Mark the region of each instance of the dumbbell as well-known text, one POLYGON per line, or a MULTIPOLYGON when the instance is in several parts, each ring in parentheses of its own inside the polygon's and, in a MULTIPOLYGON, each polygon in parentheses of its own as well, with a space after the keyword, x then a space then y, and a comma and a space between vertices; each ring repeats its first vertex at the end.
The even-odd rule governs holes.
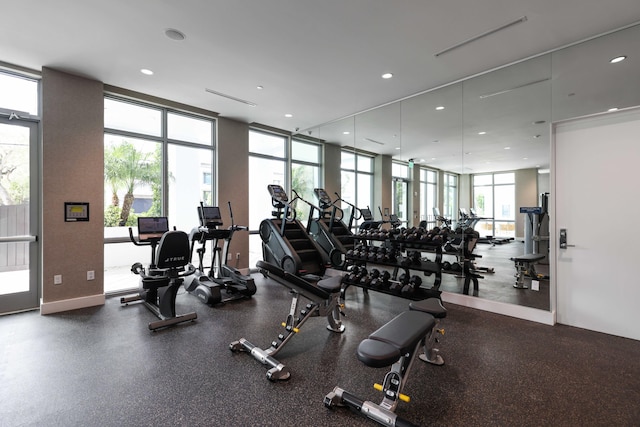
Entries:
POLYGON ((390 283, 389 281, 391 276, 389 272, 385 270, 381 272, 379 278, 372 282, 371 286, 376 288, 377 289, 386 289, 389 287, 390 283))
POLYGON ((401 291, 401 294, 406 297, 411 296, 413 295, 420 286, 422 284, 422 280, 420 276, 414 275, 410 277, 410 279, 408 284, 404 285, 401 291))
POLYGON ((389 288, 390 291, 400 294, 401 293, 404 286, 409 284, 410 279, 410 275, 406 273, 402 273, 398 278, 398 282, 392 282, 389 288))
MULTIPOLYGON (((377 268, 373 268, 371 271, 369 278, 368 276, 368 280, 366 283, 366 286, 371 287, 376 287, 378 282, 380 279, 380 272, 377 268)), ((362 281, 361 279, 361 284, 365 284, 362 281)))

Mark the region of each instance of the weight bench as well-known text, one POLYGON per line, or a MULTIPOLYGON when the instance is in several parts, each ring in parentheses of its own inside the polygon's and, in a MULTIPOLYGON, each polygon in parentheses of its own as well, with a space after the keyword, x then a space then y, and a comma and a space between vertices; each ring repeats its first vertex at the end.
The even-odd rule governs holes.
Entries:
POLYGON ((385 426, 413 426, 414 424, 397 416, 394 412, 400 400, 407 402, 411 399, 402 393, 411 367, 420 347, 425 345, 428 336, 434 328, 436 321, 433 315, 421 311, 411 310, 400 314, 371 334, 359 344, 357 351, 357 358, 368 366, 376 368, 391 366, 390 371, 386 374, 382 385, 375 383, 374 388, 383 392, 384 397, 380 404, 376 404, 370 401, 365 401, 337 386, 324 397, 324 405, 329 408, 336 406, 347 406, 357 411, 371 419, 385 426))
POLYGON ((514 261, 516 270, 516 281, 513 287, 520 289, 525 289, 529 288, 524 284, 525 275, 533 278, 537 278, 538 276, 535 270, 535 264, 547 256, 543 254, 527 254, 510 258, 510 260, 514 261))
POLYGON ((293 297, 288 316, 282 325, 285 329, 285 333, 279 335, 266 350, 259 348, 243 338, 230 344, 230 350, 234 352, 244 351, 250 353, 254 358, 262 363, 271 367, 267 372, 267 378, 272 381, 290 379, 289 369, 278 361, 274 357, 311 316, 326 316, 328 321, 327 329, 333 332, 342 333, 345 329, 341 322, 340 315, 341 306, 339 302, 341 283, 341 276, 336 276, 321 280, 315 285, 272 264, 259 260, 256 265, 265 276, 269 277, 287 288, 293 293, 293 297), (297 306, 300 296, 310 301, 297 316, 297 306))
POLYGON ((414 301, 409 304, 410 310, 415 311, 419 311, 430 314, 435 318, 435 323, 428 336, 425 341, 424 352, 419 355, 419 358, 424 361, 439 366, 444 364, 444 360, 435 345, 438 341, 437 338, 437 334, 444 335, 444 329, 438 328, 441 319, 445 318, 447 314, 447 311, 439 298, 429 298, 419 301, 414 301))

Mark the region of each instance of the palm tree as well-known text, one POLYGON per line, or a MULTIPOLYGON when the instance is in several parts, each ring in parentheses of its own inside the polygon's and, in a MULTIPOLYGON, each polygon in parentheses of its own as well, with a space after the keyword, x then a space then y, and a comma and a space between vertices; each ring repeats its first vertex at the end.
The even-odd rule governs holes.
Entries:
POLYGON ((133 144, 124 140, 121 144, 110 146, 105 153, 105 179, 108 183, 112 192, 112 206, 119 206, 118 191, 123 188, 126 190, 120 215, 119 226, 126 225, 134 199, 134 191, 137 186, 142 185, 152 185, 160 179, 160 164, 156 157, 152 153, 139 151, 133 144))

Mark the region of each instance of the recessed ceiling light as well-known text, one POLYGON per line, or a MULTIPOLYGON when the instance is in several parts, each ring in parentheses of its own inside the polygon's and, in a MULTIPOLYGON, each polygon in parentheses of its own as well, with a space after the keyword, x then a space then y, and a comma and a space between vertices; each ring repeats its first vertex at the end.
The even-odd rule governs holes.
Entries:
POLYGON ((528 157, 523 157, 523 160, 528 160, 528 157))
POLYGON ((437 158, 436 157, 432 157, 431 160, 434 161, 432 160, 437 160, 437 158))
POLYGON ((152 75, 154 74, 153 71, 152 71, 148 69, 142 69, 139 71, 143 74, 148 75, 152 75))
POLYGON ((616 63, 624 61, 627 57, 626 55, 622 55, 613 58, 608 62, 612 63, 616 63))
POLYGON ((618 111, 618 108, 616 107, 614 107, 607 110, 609 112, 618 111))
POLYGON ((288 113, 287 114, 286 112, 285 117, 290 118, 294 117, 293 116, 292 114, 288 113))
POLYGON ((393 77, 393 74, 391 73, 384 73, 382 76, 383 79, 389 79, 393 77))
POLYGON ((349 135, 350 133, 350 131, 343 131, 344 136, 345 135, 349 135))
POLYGON ((399 150, 402 148, 400 147, 395 147, 395 150, 399 150))
POLYGON ((445 108, 444 106, 437 106, 435 109, 439 111, 442 110, 446 109, 445 108))
POLYGON ((169 28, 165 30, 165 35, 169 38, 176 41, 181 41, 185 39, 186 38, 185 34, 178 30, 169 28))
POLYGON ((480 131, 479 133, 478 131, 478 135, 484 135, 488 132, 484 131, 480 131))
POLYGON ((504 147, 505 150, 509 150, 512 148, 509 146, 504 147))
POLYGON ((264 87, 262 85, 258 85, 256 88, 259 90, 262 90, 264 87))
POLYGON ((421 158, 420 161, 421 162, 425 162, 425 159, 421 158))

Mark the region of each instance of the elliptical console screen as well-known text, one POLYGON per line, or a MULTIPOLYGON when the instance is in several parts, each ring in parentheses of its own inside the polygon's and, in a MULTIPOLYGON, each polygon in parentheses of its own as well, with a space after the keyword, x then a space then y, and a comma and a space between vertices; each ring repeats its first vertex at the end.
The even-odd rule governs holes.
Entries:
POLYGON ((215 206, 198 206, 198 213, 200 220, 202 226, 218 225, 222 225, 221 219, 221 215, 219 207, 215 206))
POLYGON ((362 217, 364 221, 372 221, 373 219, 370 209, 361 209, 360 212, 361 210, 362 217))
POLYGON ((329 207, 332 203, 332 201, 328 194, 324 189, 320 188, 315 188, 314 191, 320 203, 322 208, 324 208, 329 207))
POLYGON ((284 190, 280 185, 274 184, 269 184, 268 187, 269 192, 272 198, 273 199, 279 202, 288 202, 288 198, 284 190))
POLYGON ((160 239, 165 233, 169 231, 168 222, 167 217, 138 217, 138 230, 139 240, 143 241, 153 239, 160 239))

